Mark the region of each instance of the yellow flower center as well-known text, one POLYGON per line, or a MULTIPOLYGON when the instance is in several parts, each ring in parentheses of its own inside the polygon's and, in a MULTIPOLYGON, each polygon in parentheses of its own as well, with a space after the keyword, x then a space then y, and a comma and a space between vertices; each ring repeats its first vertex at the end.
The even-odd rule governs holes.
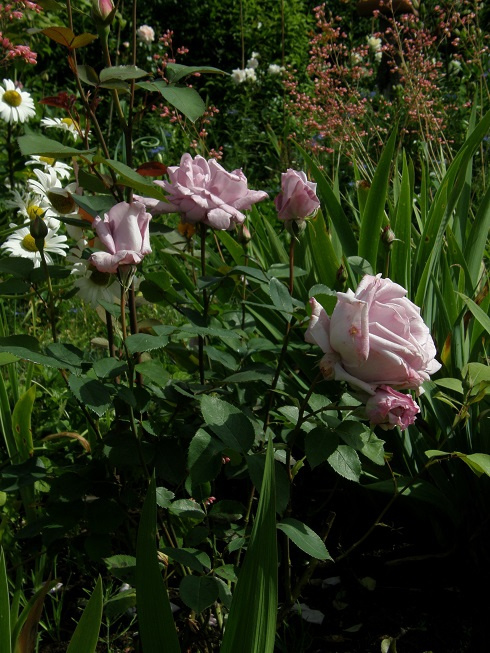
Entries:
POLYGON ((45 163, 50 166, 53 166, 55 162, 55 159, 50 157, 42 156, 40 156, 40 161, 45 163))
POLYGON ((22 99, 21 94, 14 90, 7 90, 3 95, 3 101, 12 107, 17 107, 21 105, 22 99))
POLYGON ((27 207, 27 213, 30 220, 34 220, 37 217, 42 217, 46 209, 40 207, 36 205, 32 204, 27 207))
POLYGON ((27 251, 31 252, 35 252, 39 251, 36 245, 35 240, 32 235, 28 234, 22 239, 21 244, 21 246, 27 251))
POLYGON ((76 122, 70 118, 63 118, 62 120, 61 118, 61 123, 66 125, 70 128, 71 127, 78 128, 78 126, 76 122))

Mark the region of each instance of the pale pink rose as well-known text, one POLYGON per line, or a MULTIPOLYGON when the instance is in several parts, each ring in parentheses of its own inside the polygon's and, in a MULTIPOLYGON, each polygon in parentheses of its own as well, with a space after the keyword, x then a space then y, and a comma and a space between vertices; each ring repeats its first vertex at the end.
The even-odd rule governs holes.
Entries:
POLYGON ((268 197, 266 192, 248 189, 246 177, 240 169, 228 173, 214 158, 208 161, 199 155, 194 158, 187 153, 182 156, 180 165, 167 168, 170 181, 155 181, 155 183, 163 187, 169 194, 167 202, 157 202, 141 198, 153 215, 160 213, 180 213, 183 222, 192 223, 202 222, 216 229, 229 230, 237 223, 242 224, 246 217, 241 211, 250 209, 253 204, 268 197))
POLYGON ((326 378, 344 381, 373 395, 378 386, 387 385, 402 389, 418 389, 429 377, 440 369, 441 365, 435 360, 436 350, 428 328, 421 317, 419 308, 406 298, 406 290, 388 279, 383 279, 379 276, 364 275, 355 293, 349 290, 345 293, 337 292, 338 300, 330 319, 316 299, 311 298, 312 316, 304 339, 319 346, 325 355, 319 364, 326 378))
POLYGON ((93 225, 101 242, 108 252, 96 252, 91 255, 90 261, 99 271, 109 273, 116 273, 119 265, 139 264, 147 253, 151 253, 149 234, 149 223, 152 216, 146 212, 145 206, 139 202, 133 202, 129 204, 125 202, 121 202, 112 207, 102 220, 98 215, 94 220, 93 225))
POLYGON ((151 26, 144 24, 138 28, 136 33, 139 39, 143 42, 149 44, 155 40, 155 34, 154 30, 151 26))
POLYGON ((402 430, 406 429, 409 425, 415 422, 416 415, 421 411, 410 395, 401 393, 386 385, 382 385, 376 390, 375 394, 368 399, 366 403, 366 413, 369 420, 372 425, 378 425, 385 430, 389 430, 397 426, 402 430))
POLYGON ((292 169, 288 169, 286 173, 282 173, 281 178, 281 191, 274 201, 278 214, 278 218, 284 221, 302 219, 314 215, 317 211, 320 205, 316 192, 316 188, 317 184, 307 180, 306 174, 302 171, 296 171, 292 169))

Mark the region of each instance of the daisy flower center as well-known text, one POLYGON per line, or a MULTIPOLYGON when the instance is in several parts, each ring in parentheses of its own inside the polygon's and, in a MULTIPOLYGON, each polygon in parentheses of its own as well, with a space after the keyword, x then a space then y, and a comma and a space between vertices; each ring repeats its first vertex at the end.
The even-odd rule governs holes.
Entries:
POLYGON ((76 122, 73 119, 69 118, 63 118, 62 120, 61 118, 61 123, 65 125, 69 128, 71 127, 78 128, 78 126, 76 122))
POLYGON ((3 101, 7 104, 12 107, 17 107, 21 105, 22 99, 21 94, 14 90, 7 90, 3 95, 3 101))
POLYGON ((42 217, 46 209, 44 209, 36 205, 32 204, 27 207, 27 213, 30 220, 34 220, 37 217, 42 217))
POLYGON ((22 239, 21 244, 22 248, 30 252, 35 252, 39 251, 36 245, 35 240, 32 235, 28 234, 22 239))
POLYGON ((45 163, 49 166, 53 166, 55 162, 55 159, 50 157, 42 156, 40 156, 39 160, 44 163, 45 163))

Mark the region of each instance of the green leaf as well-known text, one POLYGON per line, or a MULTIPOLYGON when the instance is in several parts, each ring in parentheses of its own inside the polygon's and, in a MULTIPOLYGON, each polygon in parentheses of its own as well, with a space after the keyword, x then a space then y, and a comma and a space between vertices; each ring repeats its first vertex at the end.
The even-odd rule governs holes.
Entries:
POLYGON ((254 429, 250 420, 245 416, 241 410, 222 400, 211 396, 203 395, 201 402, 201 408, 205 422, 227 447, 233 450, 242 453, 247 453, 252 446, 255 438, 254 429))
POLYGON ((361 465, 356 451, 351 447, 347 445, 339 445, 333 453, 328 458, 328 462, 337 473, 348 480, 359 482, 361 471, 361 465))
POLYGON ((305 451, 308 462, 312 468, 316 467, 325 461, 333 454, 337 447, 339 442, 337 436, 333 430, 326 427, 316 427, 309 432, 306 436, 305 443, 305 451))
POLYGON ((170 512, 178 516, 185 518, 189 518, 195 520, 201 521, 205 518, 205 513, 196 501, 189 500, 183 499, 179 499, 181 500, 174 501, 169 508, 170 512))
POLYGON ((481 453, 474 453, 476 454, 461 455, 461 459, 478 475, 484 474, 490 477, 490 455, 485 454, 481 453))
POLYGON ((99 637, 99 633, 102 617, 103 592, 101 576, 99 576, 94 590, 88 602, 67 648, 67 653, 95 653, 99 637))
POLYGON ((203 115, 206 108, 202 99, 195 89, 185 86, 181 87, 168 85, 163 81, 158 81, 154 82, 139 82, 137 86, 151 92, 159 92, 165 100, 193 122, 203 115))
POLYGON ((157 336, 141 333, 128 336, 125 341, 126 346, 130 354, 134 354, 140 352, 146 352, 165 347, 169 343, 169 338, 166 336, 157 336))
POLYGON ((32 456, 34 449, 31 424, 31 418, 36 392, 36 387, 34 384, 28 391, 21 396, 15 405, 12 415, 12 427, 19 457, 19 462, 23 462, 32 456))
POLYGON ((332 559, 325 546, 322 540, 312 529, 302 522, 292 518, 286 518, 277 524, 277 528, 285 533, 292 542, 299 548, 310 556, 316 559, 323 560, 332 559))
POLYGON ((13 354, 12 354, 5 352, 0 352, 0 366, 1 366, 13 363, 18 361, 19 357, 13 354))
POLYGON ((119 182, 135 190, 140 194, 164 201, 165 197, 159 187, 151 182, 148 182, 146 178, 135 171, 124 163, 110 159, 106 159, 99 155, 98 155, 93 158, 94 163, 102 163, 115 171, 119 176, 119 182))
POLYGON ((180 584, 180 597, 185 604, 197 613, 201 612, 212 605, 219 598, 220 588, 217 579, 207 576, 200 577, 189 575, 183 578, 180 584))
POLYGON ((238 582, 233 597, 220 653, 235 653, 239 651, 246 653, 273 653, 274 649, 278 600, 277 553, 277 541, 275 515, 275 496, 274 455, 272 440, 269 441, 258 508, 243 565, 239 572, 238 582))
POLYGON ((98 378, 107 378, 112 379, 125 373, 128 369, 128 365, 124 362, 111 357, 105 358, 96 361, 93 365, 93 369, 98 378))
POLYGON ((306 236, 313 260, 313 266, 319 283, 329 286, 335 286, 337 279, 337 275, 340 265, 334 250, 330 236, 327 232, 327 227, 322 212, 318 211, 316 217, 308 221, 306 236))
POLYGON ((150 74, 134 65, 121 65, 119 66, 114 66, 102 69, 99 76, 101 84, 113 80, 128 80, 137 79, 150 74))
POLYGON ((150 360, 137 364, 135 367, 135 371, 142 374, 147 380, 161 387, 165 387, 170 379, 170 374, 164 367, 161 361, 155 360, 150 360))
POLYGON ((115 596, 107 600, 104 604, 104 615, 112 621, 124 615, 127 611, 136 606, 136 593, 134 589, 128 589, 130 590, 121 591, 115 596))
POLYGON ((193 483, 203 483, 215 479, 221 469, 223 445, 218 444, 212 436, 202 429, 199 429, 191 441, 188 454, 188 466, 190 475, 193 483))
POLYGON ((490 333, 490 319, 488 315, 471 299, 465 295, 459 292, 457 293, 463 300, 468 308, 475 318, 488 333, 490 333))
POLYGON ((484 196, 481 201, 474 221, 471 227, 466 244, 464 248, 464 257, 467 263, 469 272, 474 288, 476 287, 481 273, 481 263, 484 257, 485 248, 490 227, 490 185, 488 185, 484 196))
POLYGON ((134 556, 119 554, 104 559, 110 573, 122 582, 134 585, 135 581, 136 558, 134 556))
POLYGON ((211 561, 207 553, 194 548, 179 548, 165 547, 160 551, 176 562, 193 570, 199 573, 203 573, 205 569, 211 569, 211 561))
POLYGON ((209 73, 226 75, 227 73, 217 68, 206 66, 189 66, 173 63, 168 63, 165 70, 167 77, 172 84, 189 75, 196 73, 209 73))
MULTIPOLYGON (((293 311, 292 299, 286 286, 277 279, 273 277, 269 283, 269 293, 274 306, 280 311, 291 314, 293 311)), ((290 321, 292 316, 288 315, 288 321, 290 321)))
POLYGON ((56 141, 41 135, 28 134, 30 135, 19 136, 17 140, 21 153, 25 158, 34 155, 38 155, 57 159, 90 154, 95 152, 96 148, 85 150, 79 150, 75 148, 64 145, 56 141))
POLYGON ((158 506, 162 508, 168 508, 171 504, 171 503, 175 496, 173 492, 165 488, 161 487, 156 487, 156 501, 158 506))
POLYGON ((0 550, 0 651, 4 651, 7 653, 11 651, 11 633, 10 610, 9 588, 6 570, 5 557, 3 547, 0 550))
POLYGON ((152 477, 142 511, 137 540, 136 571, 136 584, 138 619, 138 624, 142 646, 145 653, 181 653, 167 591, 160 570, 157 557, 156 534, 156 499, 155 478, 152 477))
POLYGON ((4 274, 9 274, 15 277, 26 279, 29 277, 29 273, 33 270, 33 262, 32 260, 19 257, 8 257, 0 260, 0 272, 4 274))
POLYGON ((271 383, 274 375, 274 371, 272 369, 268 369, 263 371, 258 369, 251 369, 235 373, 224 378, 222 382, 229 383, 243 383, 259 381, 269 384, 271 383))
POLYGON ((100 81, 98 76, 95 70, 91 66, 87 65, 78 65, 77 68, 78 75, 83 82, 92 86, 97 86, 100 81))
POLYGON ((397 240, 393 242, 390 264, 391 273, 390 278, 404 288, 408 290, 408 296, 410 296, 411 281, 409 268, 410 260, 411 238, 412 196, 410 184, 410 175, 406 159, 405 153, 403 153, 403 162, 401 186, 400 193, 396 209, 396 222, 392 226, 397 240))
POLYGON ((377 269, 377 256, 378 248, 381 238, 381 229, 383 221, 391 164, 396 140, 397 130, 394 129, 384 148, 374 174, 364 210, 360 229, 358 255, 370 262, 374 271, 377 269))
POLYGON ((99 381, 85 377, 78 377, 71 375, 68 380, 68 384, 74 395, 79 400, 81 404, 87 407, 99 416, 101 416, 113 407, 110 391, 99 381))

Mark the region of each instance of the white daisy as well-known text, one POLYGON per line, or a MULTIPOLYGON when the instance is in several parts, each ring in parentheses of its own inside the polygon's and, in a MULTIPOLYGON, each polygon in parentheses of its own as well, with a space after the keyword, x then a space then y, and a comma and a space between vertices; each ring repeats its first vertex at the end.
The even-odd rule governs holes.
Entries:
POLYGON ((24 217, 26 222, 37 217, 43 217, 49 228, 58 229, 60 225, 59 221, 56 217, 56 213, 52 210, 48 202, 37 194, 30 192, 22 195, 16 190, 12 190, 13 199, 9 200, 5 200, 5 205, 9 208, 13 208, 18 209, 19 213, 24 217))
POLYGON ((73 171, 73 168, 65 163, 49 157, 39 156, 33 155, 31 159, 26 162, 26 165, 39 165, 43 166, 44 170, 47 171, 53 170, 60 179, 68 179, 71 175, 73 171))
POLYGON ((72 183, 63 188, 60 181, 57 176, 53 168, 46 171, 35 169, 33 171, 38 180, 32 179, 28 180, 27 184, 31 191, 37 194, 42 198, 45 199, 55 212, 59 215, 67 216, 70 215, 75 216, 78 212, 78 207, 71 196, 76 192, 77 186, 75 182, 72 183))
MULTIPOLYGON (((0 247, 8 252, 11 256, 31 259, 34 263, 34 267, 39 267, 41 263, 41 256, 34 239, 27 225, 16 230, 0 247)), ((48 265, 54 264, 50 254, 58 254, 62 256, 66 256, 66 250, 69 246, 65 244, 67 237, 63 235, 57 235, 57 230, 48 226, 48 231, 44 243, 44 255, 48 265)), ((9 228, 14 228, 18 225, 11 223, 9 228)))
POLYGON ((69 132, 73 137, 76 141, 80 137, 81 133, 80 127, 75 121, 70 118, 43 118, 41 121, 41 125, 48 128, 54 128, 69 132))
POLYGON ((16 88, 13 81, 4 79, 3 86, 0 84, 0 117, 7 122, 11 123, 18 122, 23 123, 36 114, 35 110, 34 103, 29 93, 16 88))
POLYGON ((78 294, 81 299, 95 308, 96 308, 100 300, 112 303, 116 302, 120 292, 119 284, 113 275, 106 273, 99 272, 84 256, 83 252, 87 244, 87 240, 81 239, 77 244, 77 246, 71 249, 67 259, 73 265, 71 273, 77 277, 74 282, 74 286, 78 289, 78 294))

